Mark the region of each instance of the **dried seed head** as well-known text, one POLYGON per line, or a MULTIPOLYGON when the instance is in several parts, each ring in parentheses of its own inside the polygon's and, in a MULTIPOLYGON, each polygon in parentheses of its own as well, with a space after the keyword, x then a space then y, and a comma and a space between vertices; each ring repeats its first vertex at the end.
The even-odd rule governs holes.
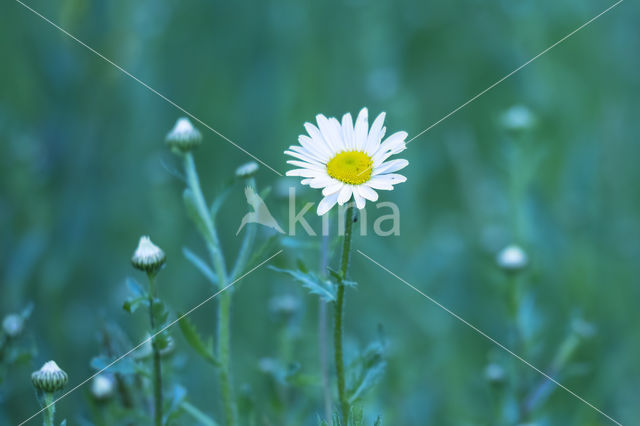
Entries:
POLYGON ((188 118, 183 117, 178 119, 173 128, 166 136, 166 144, 171 148, 179 151, 180 152, 188 152, 192 150, 201 143, 201 134, 192 124, 188 118))
POLYGON ((164 251, 154 244, 153 244, 148 236, 141 236, 138 246, 132 257, 131 261, 133 266, 138 269, 150 273, 155 273, 162 267, 165 261, 165 255, 164 251))
POLYGON ((528 263, 528 257, 526 253, 522 248, 516 245, 509 245, 503 249, 499 252, 496 259, 498 266, 508 271, 517 271, 523 269, 528 263))
POLYGON ((115 389, 115 385, 113 377, 109 375, 105 374, 100 374, 93 378, 91 385, 91 393, 95 399, 100 400, 105 400, 110 398, 114 393, 115 389))
POLYGON ((22 316, 17 314, 11 314, 6 316, 3 320, 2 325, 3 330, 8 337, 14 338, 20 335, 24 328, 24 320, 22 316))
POLYGON ((48 361, 42 366, 40 370, 33 372, 31 377, 33 385, 35 388, 44 392, 51 393, 62 389, 68 381, 68 377, 67 373, 60 369, 54 361, 48 361))
POLYGON ((241 178, 248 178, 253 176, 258 172, 259 167, 257 163, 252 161, 244 164, 238 167, 235 172, 236 177, 241 178))

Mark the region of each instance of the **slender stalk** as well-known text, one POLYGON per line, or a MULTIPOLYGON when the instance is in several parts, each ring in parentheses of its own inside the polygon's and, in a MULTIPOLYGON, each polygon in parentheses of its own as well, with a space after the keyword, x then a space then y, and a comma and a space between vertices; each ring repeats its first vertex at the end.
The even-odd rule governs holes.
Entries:
MULTIPOLYGON (((234 426, 236 422, 236 407, 231 380, 230 357, 230 326, 231 292, 224 292, 219 295, 217 333, 217 353, 220 364, 218 370, 225 415, 225 422, 227 426, 234 426)), ((220 289, 226 286, 229 279, 224 258, 215 226, 202 192, 192 153, 187 153, 184 155, 187 184, 195 199, 198 214, 205 226, 205 235, 203 235, 209 251, 214 268, 218 275, 220 289)))
POLYGON ((345 286, 343 282, 347 275, 350 257, 350 253, 354 210, 352 204, 347 209, 345 221, 345 231, 341 261, 341 267, 340 271, 341 279, 338 284, 334 315, 334 347, 337 378, 338 393, 343 422, 346 426, 348 422, 350 408, 346 393, 345 371, 343 355, 343 325, 345 294, 345 286))
POLYGON ((54 426, 55 404, 53 404, 54 398, 54 394, 46 391, 43 395, 43 403, 44 407, 46 407, 43 413, 43 426, 54 426))
MULTIPOLYGON (((153 374, 154 396, 154 417, 156 426, 162 426, 162 403, 163 399, 162 392, 162 377, 160 353, 156 340, 152 338, 153 363, 153 374)), ((156 326, 153 310, 154 306, 154 300, 156 296, 155 276, 152 272, 148 274, 149 286, 149 316, 150 320, 151 334, 155 334, 156 326)))
MULTIPOLYGON (((323 391, 325 418, 330 420, 332 413, 331 388, 329 378, 328 342, 327 331, 327 303, 319 297, 318 306, 318 336, 319 352, 321 364, 321 371, 323 391)), ((321 270, 324 275, 327 268, 328 235, 324 234, 322 239, 321 262, 321 270)))

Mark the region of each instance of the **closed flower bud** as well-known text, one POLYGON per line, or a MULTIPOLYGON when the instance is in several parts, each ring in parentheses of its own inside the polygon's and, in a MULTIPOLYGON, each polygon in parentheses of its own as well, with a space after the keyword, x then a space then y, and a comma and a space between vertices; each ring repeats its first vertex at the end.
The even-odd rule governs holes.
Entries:
POLYGON ((244 164, 240 166, 236 169, 235 174, 238 178, 243 178, 245 179, 254 176, 257 172, 259 167, 257 163, 252 161, 244 164))
POLYGON ((510 108, 502 114, 501 122, 505 129, 514 132, 520 132, 532 128, 535 124, 535 117, 528 107, 517 105, 510 108))
POLYGON ((498 266, 508 271, 517 271, 523 269, 528 263, 528 257, 522 248, 516 245, 509 245, 499 252, 496 259, 498 266))
POLYGON ((5 334, 10 337, 14 338, 21 334, 24 328, 24 321, 21 315, 15 314, 10 314, 5 317, 2 323, 2 327, 5 334))
POLYGON ((502 366, 496 363, 491 363, 486 366, 484 372, 486 380, 492 384, 497 385, 503 383, 505 379, 505 372, 502 366))
POLYGON ((91 385, 91 393, 95 399, 100 400, 105 400, 110 398, 114 394, 115 386, 114 380, 112 376, 105 374, 100 374, 93 378, 91 385))
POLYGON ((31 377, 33 385, 35 388, 44 392, 51 393, 62 389, 68 381, 68 377, 67 373, 60 369, 54 361, 48 361, 42 366, 40 370, 33 372, 31 377))
POLYGON ((175 149, 181 152, 188 152, 192 150, 201 143, 202 138, 200 133, 192 124, 188 118, 184 117, 178 119, 172 130, 166 135, 166 143, 170 148, 175 149))
POLYGON ((165 261, 165 255, 164 251, 151 242, 150 238, 147 236, 142 236, 139 241, 138 247, 134 253, 131 260, 133 266, 138 269, 150 273, 155 273, 162 267, 165 261))

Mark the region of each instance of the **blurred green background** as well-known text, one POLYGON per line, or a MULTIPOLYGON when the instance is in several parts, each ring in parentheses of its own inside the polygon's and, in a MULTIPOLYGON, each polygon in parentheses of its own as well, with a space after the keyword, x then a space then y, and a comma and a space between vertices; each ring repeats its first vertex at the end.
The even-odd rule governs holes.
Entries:
MULTIPOLYGON (((636 393, 640 384, 639 283, 640 235, 639 58, 638 5, 629 0, 407 146, 407 182, 381 197, 401 206, 401 234, 393 237, 357 236, 353 244, 499 341, 508 341, 509 323, 504 293, 508 280, 495 264, 495 253, 515 241, 528 251, 531 263, 522 278, 530 292, 532 343, 525 358, 546 371, 577 315, 595 326, 597 333, 579 346, 567 367, 555 374, 562 383, 625 425, 640 419, 636 393), (514 104, 526 105, 537 118, 537 126, 516 138, 501 125, 500 115, 514 104), (531 171, 514 202, 512 171, 531 171)), ((371 116, 386 110, 388 133, 404 129, 413 136, 610 5, 609 1, 346 1, 140 1, 31 0, 28 4, 282 173, 287 169, 283 152, 317 113, 338 116, 368 106, 371 116)), ((128 263, 140 235, 147 234, 167 252, 168 264, 159 279, 160 292, 175 312, 183 312, 212 293, 205 281, 182 256, 182 246, 205 252, 182 206, 178 160, 164 147, 163 137, 182 113, 20 5, 6 0, 0 12, 0 314, 5 315, 35 304, 23 338, 35 355, 6 373, 0 392, 0 424, 16 424, 38 409, 28 375, 51 358, 69 373, 71 386, 91 375, 90 359, 100 353, 99 331, 106 321, 120 325, 134 344, 144 337, 146 316, 122 311, 126 276, 137 276, 128 263)), ((437 425, 500 424, 494 412, 499 391, 487 383, 484 371, 489 361, 504 366, 508 374, 534 386, 542 377, 356 253, 351 275, 360 285, 347 296, 346 344, 349 351, 365 347, 382 324, 387 345, 387 370, 383 379, 363 402, 368 419, 381 414, 385 425, 437 425)), ((323 411, 321 386, 312 384, 275 403, 273 382, 260 368, 260 359, 286 357, 283 362, 299 362, 303 373, 318 377, 317 300, 294 283, 263 267, 246 279, 234 295, 232 352, 236 391, 254 399, 261 424, 314 424, 323 411), (300 310, 284 344, 281 325, 269 310, 269 299, 286 293, 300 299, 300 310)), ((195 157, 207 198, 211 198, 249 157, 200 125, 205 139, 195 157)), ((186 388, 191 402, 218 416, 216 374, 185 345, 177 329, 173 333, 182 362, 176 380, 186 388)), ((604 417, 563 390, 555 390, 530 419, 548 425, 610 425, 604 417)), ((235 232, 246 207, 239 183, 221 213, 222 241, 231 254, 239 246, 235 232)), ((288 244, 277 264, 292 265, 298 257, 315 266, 319 263, 319 238, 302 237, 288 244)), ((87 386, 58 403, 59 418, 77 425, 90 418, 87 386)), ((278 194, 289 183, 262 166, 257 185, 274 188, 267 201, 279 222, 286 223, 287 201, 278 194)), ((214 331, 214 300, 193 314, 194 321, 208 335, 214 331)), ((319 192, 299 189, 300 201, 319 201, 319 192)))

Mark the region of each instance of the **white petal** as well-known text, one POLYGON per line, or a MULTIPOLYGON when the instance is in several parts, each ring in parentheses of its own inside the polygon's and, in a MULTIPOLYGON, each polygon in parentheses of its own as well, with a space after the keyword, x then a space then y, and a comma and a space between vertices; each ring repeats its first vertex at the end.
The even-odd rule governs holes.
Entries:
POLYGON ((296 169, 290 170, 286 172, 286 176, 296 176, 310 178, 320 177, 327 176, 326 172, 319 172, 315 170, 306 169, 306 168, 304 169, 296 169))
POLYGON ((311 153, 315 155, 324 162, 328 161, 330 158, 330 154, 327 147, 325 148, 314 142, 312 138, 308 136, 304 135, 300 135, 298 140, 302 147, 311 153))
POLYGON ((334 153, 340 151, 342 147, 342 142, 341 135, 336 133, 334 128, 329 119, 327 119, 323 114, 319 114, 315 117, 318 124, 318 127, 325 141, 331 148, 334 153))
POLYGON ((325 187, 322 192, 323 196, 326 196, 331 194, 336 193, 341 190, 345 183, 338 181, 335 183, 333 183, 325 187))
POLYGON ((320 165, 321 163, 313 157, 306 154, 302 154, 297 152, 286 150, 288 151, 284 151, 285 154, 299 159, 308 163, 320 165))
POLYGON ((306 184, 315 189, 324 188, 333 184, 333 179, 329 177, 317 177, 315 178, 309 179, 305 179, 301 181, 301 184, 306 184))
POLYGON ((343 205, 345 203, 350 199, 353 192, 352 187, 351 185, 346 185, 340 190, 337 201, 339 205, 343 205))
POLYGON ((356 205, 357 208, 359 209, 363 209, 365 206, 366 202, 364 198, 360 195, 358 193, 354 192, 354 198, 356 205))
POLYGON ((286 160, 287 164, 289 164, 303 168, 306 168, 312 170, 322 171, 326 171, 326 166, 322 165, 323 164, 316 163, 314 164, 296 160, 286 160))
POLYGON ((333 156, 335 153, 331 145, 328 144, 324 139, 320 131, 317 127, 312 124, 308 122, 304 124, 305 128, 312 139, 314 144, 319 148, 323 150, 323 152, 327 153, 329 157, 333 156))
POLYGON ((407 166, 410 163, 405 159, 396 159, 381 164, 380 166, 374 168, 372 175, 376 175, 395 172, 400 170, 407 166))
POLYGON ((374 189, 383 190, 393 190, 393 186, 390 180, 384 178, 384 175, 380 176, 375 176, 373 177, 368 181, 366 183, 368 186, 374 189))
POLYGON ((365 152, 370 155, 374 154, 377 150, 380 144, 381 139, 383 134, 382 132, 384 120, 386 114, 382 111, 374 121, 368 134, 367 142, 364 149, 365 152))
POLYGON ((335 205, 337 201, 338 193, 334 193, 323 198, 318 205, 317 210, 317 214, 320 216, 324 215, 327 212, 335 205))
POLYGON ((343 116, 342 121, 342 130, 344 143, 347 150, 351 150, 355 148, 355 145, 353 140, 354 136, 354 131, 352 118, 350 113, 348 113, 343 116))
POLYGON ((364 198, 373 202, 377 201, 378 200, 378 196, 377 192, 372 189, 371 187, 366 184, 362 184, 357 187, 357 192, 364 198))
MULTIPOLYGON (((395 133, 390 136, 382 143, 374 154, 373 153, 374 166, 380 164, 383 160, 379 160, 383 157, 389 152, 394 153, 398 153, 406 149, 406 145, 404 139, 409 135, 405 132, 401 131, 395 133)), ((388 154, 386 157, 388 158, 388 154)))
POLYGON ((404 182, 408 179, 404 176, 399 174, 392 173, 388 173, 390 174, 384 174, 373 177, 375 178, 379 178, 388 182, 393 185, 404 182))
POLYGON ((293 145, 289 147, 289 150, 298 153, 302 155, 308 156, 314 159, 319 162, 324 163, 325 163, 321 155, 317 154, 318 153, 313 152, 302 146, 297 145, 293 145))
POLYGON ((358 150, 363 150, 367 140, 368 134, 368 111, 365 106, 360 112, 357 118, 354 131, 355 143, 355 148, 358 150))

